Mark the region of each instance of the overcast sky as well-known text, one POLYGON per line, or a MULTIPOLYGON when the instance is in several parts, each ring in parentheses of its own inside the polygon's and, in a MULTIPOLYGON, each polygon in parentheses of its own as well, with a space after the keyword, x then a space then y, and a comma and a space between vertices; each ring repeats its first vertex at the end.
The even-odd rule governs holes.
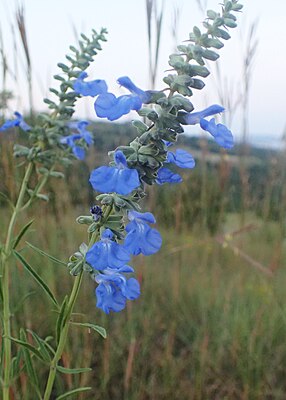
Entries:
MULTIPOLYGON (((41 99, 48 94, 47 88, 56 84, 52 79, 52 75, 57 73, 56 63, 64 60, 64 56, 68 51, 68 47, 76 41, 74 31, 83 32, 88 35, 92 28, 98 30, 103 26, 108 29, 108 42, 103 45, 104 49, 96 58, 90 72, 92 79, 106 79, 110 89, 118 94, 123 93, 116 84, 116 79, 124 74, 130 76, 138 86, 144 89, 148 89, 148 57, 145 0, 24 0, 29 46, 31 51, 34 81, 34 96, 35 108, 41 110, 45 107, 41 99)), ((246 40, 251 23, 258 21, 256 33, 259 43, 255 60, 251 86, 250 109, 250 131, 254 134, 270 135, 274 137, 281 136, 286 122, 286 103, 285 99, 286 87, 286 0, 244 0, 244 13, 239 16, 239 28, 231 31, 232 38, 221 52, 220 64, 224 80, 238 92, 242 86, 242 61, 246 46, 246 40)), ((174 50, 174 41, 171 34, 173 8, 176 4, 181 10, 177 37, 180 42, 187 38, 194 25, 200 26, 203 16, 195 0, 165 0, 164 30, 162 40, 157 88, 162 88, 161 79, 164 75, 164 70, 168 69, 168 56, 174 50)), ((14 60, 11 29, 11 24, 16 29, 14 12, 16 1, 8 0, 0 0, 0 21, 4 44, 4 49, 7 54, 10 66, 14 70, 14 60)), ((17 84, 9 77, 8 86, 16 93, 17 101, 11 105, 21 111, 27 109, 27 88, 24 71, 25 65, 22 50, 18 50, 20 61, 17 74, 18 80, 17 84)), ((207 85, 203 91, 195 95, 192 100, 197 109, 220 101, 215 86, 216 82, 214 73, 206 81, 207 85)), ((92 102, 79 105, 77 116, 94 118, 92 102)), ((241 115, 238 109, 232 125, 233 130, 238 136, 241 129, 241 115)), ((208 8, 218 9, 219 0, 208 0, 208 8)))

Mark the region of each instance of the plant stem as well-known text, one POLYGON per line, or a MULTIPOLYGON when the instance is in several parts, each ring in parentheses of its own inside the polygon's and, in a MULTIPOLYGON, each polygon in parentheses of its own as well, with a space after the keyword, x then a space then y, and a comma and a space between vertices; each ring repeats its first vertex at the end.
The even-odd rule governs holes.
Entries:
POLYGON ((3 391, 3 400, 9 400, 10 377, 11 359, 11 343, 10 338, 11 334, 10 317, 11 319, 9 300, 9 277, 8 262, 11 252, 13 236, 13 232, 17 217, 21 209, 27 187, 33 168, 33 164, 31 161, 27 167, 22 183, 18 198, 12 214, 8 228, 4 249, 2 256, 3 290, 3 329, 4 351, 4 368, 3 391))
POLYGON ((69 322, 73 309, 75 303, 77 299, 82 280, 83 275, 83 271, 82 270, 78 276, 75 279, 72 291, 69 300, 67 307, 67 312, 63 328, 61 332, 57 349, 54 357, 50 364, 50 369, 47 383, 43 400, 49 400, 50 398, 55 379, 57 370, 57 365, 61 357, 66 343, 69 326, 69 322))
MULTIPOLYGON (((59 340, 55 355, 53 359, 50 364, 49 374, 44 395, 43 400, 49 400, 51 395, 57 371, 57 367, 58 363, 62 356, 63 351, 66 343, 69 326, 70 317, 73 311, 74 306, 77 299, 81 284, 84 270, 82 270, 79 275, 76 276, 71 293, 67 307, 67 311, 65 316, 63 328, 60 334, 59 340)), ((93 232, 89 240, 88 248, 90 249, 92 245, 96 242, 99 236, 100 232, 100 227, 94 232, 93 232)), ((105 222, 108 217, 112 211, 113 207, 111 206, 106 206, 103 215, 102 222, 105 222)))

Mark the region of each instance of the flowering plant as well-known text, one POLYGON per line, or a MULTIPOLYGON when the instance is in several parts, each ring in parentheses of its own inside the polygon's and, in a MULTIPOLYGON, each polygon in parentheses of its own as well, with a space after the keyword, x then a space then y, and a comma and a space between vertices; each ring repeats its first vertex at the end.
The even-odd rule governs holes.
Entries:
MULTIPOLYGON (((173 145, 184 131, 183 125, 198 125, 210 134, 218 144, 227 149, 233 147, 233 135, 227 127, 215 121, 214 116, 225 110, 219 105, 213 105, 203 110, 194 112, 194 106, 188 98, 192 96, 194 89, 201 90, 205 85, 202 79, 209 75, 205 60, 216 61, 219 56, 216 51, 224 45, 222 41, 231 38, 227 29, 236 27, 236 18, 233 12, 240 11, 242 7, 237 0, 224 0, 221 13, 208 10, 203 33, 195 26, 188 40, 178 47, 178 53, 170 55, 169 62, 171 69, 164 79, 165 87, 161 90, 144 91, 136 86, 129 77, 123 76, 117 82, 130 93, 117 97, 108 91, 108 84, 103 79, 89 80, 86 71, 95 54, 101 49, 100 42, 105 40, 105 29, 98 34, 94 31, 91 40, 83 35, 79 50, 71 46, 74 57, 66 56, 71 65, 58 64, 66 78, 59 74, 54 77, 61 82, 59 90, 50 89, 59 98, 58 103, 44 99, 52 111, 50 115, 40 114, 36 125, 30 127, 19 113, 15 113, 15 119, 6 121, 1 127, 1 132, 16 126, 28 132, 30 147, 15 145, 14 156, 24 158, 26 167, 17 202, 12 208, 12 214, 5 243, 1 248, 4 347, 3 400, 9 399, 9 390, 20 369, 20 359, 12 363, 11 342, 15 343, 24 349, 25 371, 31 379, 38 398, 50 399, 57 372, 74 373, 84 372, 83 369, 65 371, 60 362, 70 326, 77 323, 71 321, 74 306, 78 296, 84 272, 89 274, 96 283, 97 307, 107 313, 124 310, 127 301, 137 299, 140 294, 140 284, 134 276, 134 270, 129 264, 132 257, 140 254, 151 255, 157 252, 162 244, 161 234, 152 226, 156 221, 152 213, 142 212, 140 202, 145 196, 145 185, 151 185, 182 182, 182 178, 176 171, 176 167, 192 169, 196 164, 191 154, 181 148, 171 152, 173 145), (30 221, 15 235, 15 224, 19 214, 38 199, 47 199, 41 191, 50 177, 61 178, 63 173, 55 170, 58 165, 68 166, 73 159, 82 159, 93 140, 86 121, 71 122, 75 103, 82 96, 95 97, 94 107, 97 117, 114 121, 134 110, 145 119, 146 124, 140 120, 132 121, 139 135, 128 146, 120 146, 109 154, 111 160, 110 165, 98 167, 91 172, 90 184, 98 194, 89 214, 77 218, 78 223, 87 225, 88 240, 70 257, 67 265, 71 275, 75 277, 72 292, 59 304, 52 291, 17 249, 18 244, 31 225, 30 221), (33 332, 34 344, 28 343, 25 330, 21 330, 19 339, 11 337, 9 301, 9 271, 11 257, 16 257, 49 296, 58 313, 55 339, 52 343, 33 332), (33 360, 30 354, 48 365, 49 371, 43 397, 33 369, 33 360), (30 182, 33 175, 37 177, 37 183, 32 188, 30 182)), ((91 323, 78 323, 80 326, 92 328, 105 337, 105 329, 91 323)), ((34 250, 58 263, 62 262, 30 244, 34 250)), ((87 390, 87 388, 78 388, 63 396, 87 390)))

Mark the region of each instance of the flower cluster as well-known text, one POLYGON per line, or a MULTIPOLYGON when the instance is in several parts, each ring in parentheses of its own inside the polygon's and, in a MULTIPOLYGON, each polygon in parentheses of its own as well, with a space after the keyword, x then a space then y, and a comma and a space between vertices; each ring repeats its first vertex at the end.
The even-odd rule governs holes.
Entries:
POLYGON ((113 121, 128 113, 132 110, 138 110, 141 108, 143 103, 148 103, 151 97, 151 92, 146 92, 140 89, 131 81, 129 77, 122 77, 117 80, 119 84, 129 90, 131 94, 117 97, 108 91, 108 87, 105 81, 100 79, 89 81, 84 81, 87 75, 84 71, 73 84, 74 89, 79 95, 86 96, 97 97, 97 98, 94 104, 95 111, 98 117, 102 118, 106 118, 111 121, 113 121))
MULTIPOLYGON (((74 111, 75 101, 82 96, 94 97, 94 109, 98 117, 114 121, 134 110, 149 123, 138 121, 132 121, 139 135, 127 146, 120 146, 109 154, 111 158, 110 165, 98 167, 91 172, 90 183, 95 191, 100 193, 96 198, 101 204, 91 207, 91 216, 78 217, 78 222, 88 224, 90 244, 81 246, 80 251, 71 256, 69 265, 71 273, 76 275, 85 270, 90 272, 98 284, 96 291, 97 306, 107 313, 121 310, 125 307, 126 301, 136 299, 140 293, 139 282, 134 278, 126 275, 135 272, 128 264, 132 256, 154 254, 160 249, 162 242, 161 234, 149 225, 155 223, 155 217, 149 212, 142 213, 139 202, 144 196, 145 185, 176 183, 182 182, 182 178, 176 168, 191 169, 195 167, 195 160, 189 152, 183 149, 169 150, 184 132, 183 125, 199 125, 201 129, 209 133, 218 145, 226 149, 232 148, 234 144, 232 133, 226 126, 215 121, 215 116, 225 110, 222 106, 215 104, 198 112, 188 98, 193 95, 192 89, 201 90, 205 85, 201 79, 209 75, 205 60, 215 61, 220 56, 214 51, 223 47, 222 41, 231 38, 227 30, 236 26, 236 18, 233 12, 240 11, 242 7, 237 0, 223 0, 221 14, 209 10, 207 20, 203 23, 205 30, 204 34, 195 26, 187 41, 178 47, 178 53, 170 55, 169 64, 172 72, 162 80, 168 86, 159 91, 143 90, 136 86, 128 76, 119 77, 117 82, 130 93, 117 97, 109 91, 107 83, 103 79, 87 80, 88 76, 85 71, 97 49, 100 49, 99 41, 105 40, 104 31, 98 36, 95 31, 93 41, 86 40, 86 47, 81 44, 88 56, 73 48, 75 58, 68 57, 72 64, 72 69, 60 63, 59 67, 67 74, 67 79, 56 76, 61 82, 60 91, 51 90, 61 100, 58 105, 46 98, 46 102, 59 118, 54 120, 44 117, 46 129, 30 128, 19 113, 15 113, 16 118, 5 122, 0 131, 17 126, 28 132, 31 140, 35 145, 34 160, 48 166, 52 164, 46 150, 41 148, 44 142, 49 150, 54 144, 61 149, 60 156, 52 161, 62 162, 69 153, 81 160, 85 157, 85 151, 92 143, 92 137, 87 128, 88 122, 69 123, 74 111), (99 241, 94 243, 99 236, 99 241)), ((21 147, 21 155, 27 154, 31 157, 30 153, 21 147)))
POLYGON ((234 143, 231 131, 225 125, 215 122, 215 116, 225 110, 222 106, 215 104, 200 111, 195 111, 192 103, 186 98, 192 95, 192 88, 201 90, 204 86, 204 82, 195 76, 205 77, 209 74, 204 59, 215 61, 219 56, 211 47, 217 49, 224 46, 220 39, 229 39, 229 34, 224 29, 234 27, 236 18, 231 12, 238 11, 242 8, 236 0, 224 1, 221 14, 208 11, 208 21, 203 24, 207 30, 203 35, 196 26, 190 36, 190 40, 193 44, 178 46, 179 54, 170 55, 169 65, 178 73, 166 76, 163 81, 169 86, 160 91, 141 90, 126 76, 120 77, 117 82, 130 93, 117 97, 108 91, 108 85, 101 79, 86 81, 87 73, 81 73, 73 83, 73 89, 78 95, 95 97, 94 108, 98 117, 114 121, 134 110, 150 121, 148 125, 140 121, 132 122, 140 135, 127 146, 119 146, 115 151, 108 153, 112 158, 109 166, 101 166, 91 171, 90 182, 94 190, 101 193, 97 198, 101 205, 92 207, 92 217, 79 217, 78 222, 89 224, 89 232, 101 232, 100 240, 92 245, 86 254, 85 259, 98 285, 96 290, 97 306, 107 313, 111 311, 120 311, 125 307, 126 301, 135 299, 140 295, 139 283, 135 278, 126 276, 135 271, 128 265, 131 256, 155 254, 160 248, 162 243, 161 234, 149 225, 155 223, 155 217, 149 212, 142 213, 138 203, 144 195, 144 184, 182 183, 182 176, 176 172, 176 168, 191 169, 195 167, 195 160, 189 152, 183 149, 170 149, 184 131, 183 125, 199 125, 203 131, 207 131, 220 146, 226 149, 232 148, 234 143), (102 210, 107 207, 109 211, 106 216, 102 210), (198 64, 190 64, 192 60, 198 64))
POLYGON ((126 227, 127 235, 123 244, 117 243, 114 239, 114 234, 110 229, 106 229, 102 232, 100 241, 96 242, 86 253, 86 262, 92 267, 94 279, 99 284, 96 289, 97 303, 97 307, 101 308, 105 313, 122 311, 126 304, 126 300, 134 300, 140 296, 140 289, 139 282, 133 277, 126 278, 126 275, 134 272, 133 268, 127 265, 132 255, 137 255, 141 253, 145 255, 154 254, 161 246, 162 240, 158 231, 152 228, 144 221, 154 223, 155 219, 151 213, 140 214, 140 213, 130 212, 128 216, 131 222, 126 227))

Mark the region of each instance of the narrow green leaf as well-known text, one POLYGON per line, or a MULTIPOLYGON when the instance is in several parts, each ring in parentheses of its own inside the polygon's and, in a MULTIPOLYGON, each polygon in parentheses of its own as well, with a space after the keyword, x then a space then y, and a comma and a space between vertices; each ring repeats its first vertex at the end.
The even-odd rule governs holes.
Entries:
POLYGON ((23 355, 23 353, 22 355, 23 349, 20 349, 17 353, 15 357, 14 356, 12 360, 11 371, 11 379, 14 379, 18 377, 22 369, 20 366, 20 362, 23 355))
POLYGON ((42 356, 40 351, 35 347, 29 343, 25 341, 11 337, 9 337, 10 340, 24 347, 34 354, 38 358, 42 361, 45 361, 42 356))
POLYGON ((59 340, 62 328, 65 315, 66 308, 68 300, 68 296, 65 296, 65 297, 61 306, 61 307, 58 318, 56 324, 56 340, 58 344, 59 340))
POLYGON ((25 234, 34 221, 34 219, 32 220, 25 225, 21 230, 17 237, 16 237, 15 241, 13 245, 13 249, 15 249, 19 243, 21 239, 25 234))
MULTIPOLYGON (((41 399, 41 395, 39 389, 39 384, 37 375, 34 368, 32 358, 28 349, 24 347, 22 348, 23 352, 24 362, 24 367, 31 382, 39 399, 41 399)), ((20 329, 20 338, 23 342, 27 342, 26 331, 25 333, 24 329, 20 329)))
POLYGON ((106 339, 107 335, 105 328, 102 327, 91 323, 85 323, 69 322, 73 325, 85 327, 89 329, 91 329, 95 331, 100 334, 104 339, 105 337, 106 339))
POLYGON ((56 400, 61 400, 66 398, 72 395, 83 392, 88 391, 92 389, 91 387, 82 387, 84 388, 80 388, 72 390, 56 398, 56 400))
POLYGON ((52 261, 58 264, 62 265, 66 267, 67 265, 68 264, 64 262, 60 260, 59 260, 53 256, 52 256, 40 249, 28 242, 25 243, 35 251, 44 256, 48 258, 52 261))
POLYGON ((24 267, 33 277, 46 293, 52 301, 57 307, 59 306, 57 301, 55 297, 51 291, 48 286, 38 274, 27 261, 23 258, 21 254, 16 251, 13 251, 14 254, 22 264, 24 267))
POLYGON ((75 369, 67 368, 63 367, 58 365, 57 368, 58 371, 65 374, 75 374, 87 372, 92 371, 92 369, 90 368, 73 368, 75 369))
POLYGON ((34 332, 28 329, 26 331, 30 333, 37 344, 38 345, 38 349, 42 356, 47 362, 51 361, 51 356, 47 349, 47 343, 34 332))

